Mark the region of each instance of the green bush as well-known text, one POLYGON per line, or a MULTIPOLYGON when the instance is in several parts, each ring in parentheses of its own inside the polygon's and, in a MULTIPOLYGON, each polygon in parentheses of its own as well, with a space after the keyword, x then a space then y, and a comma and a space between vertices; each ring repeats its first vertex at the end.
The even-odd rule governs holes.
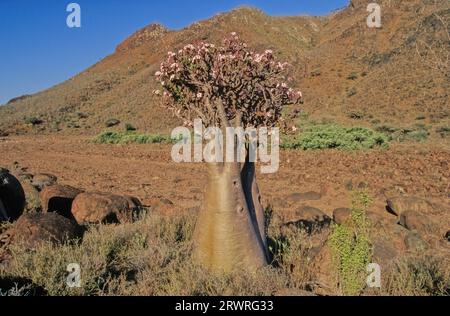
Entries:
POLYGON ((443 126, 438 128, 437 127, 436 132, 443 138, 445 138, 450 136, 450 126, 443 126))
POLYGON ((364 127, 355 127, 347 128, 334 124, 320 124, 305 128, 303 132, 296 137, 283 139, 282 148, 308 150, 331 149, 339 149, 352 150, 369 149, 377 147, 388 147, 389 138, 386 135, 364 127))
POLYGON ((370 242, 369 233, 370 224, 366 216, 367 210, 371 203, 371 200, 366 190, 358 190, 353 193, 353 197, 351 215, 348 221, 341 225, 333 225, 330 237, 330 245, 333 263, 337 273, 337 279, 341 290, 344 295, 357 295, 361 293, 364 288, 366 267, 370 262, 372 255, 372 247, 370 242))
POLYGON ((358 74, 357 72, 353 72, 346 78, 349 80, 354 80, 358 79, 358 74))
POLYGON ((145 134, 141 134, 130 132, 120 132, 108 131, 102 133, 94 138, 94 143, 105 144, 142 144, 165 143, 169 143, 173 141, 170 137, 161 135, 145 134))
POLYGON ((108 119, 105 123, 106 127, 112 127, 117 125, 120 124, 120 120, 112 118, 113 119, 108 119))
POLYGON ((387 125, 382 125, 375 127, 375 131, 383 133, 389 136, 390 140, 393 140, 399 142, 423 142, 427 140, 429 136, 428 127, 423 124, 415 124, 414 126, 407 128, 398 128, 387 125))
POLYGON ((401 258, 395 261, 392 268, 388 271, 386 278, 385 292, 384 295, 401 296, 450 296, 450 277, 448 268, 444 259, 442 258, 427 255, 423 255, 419 257, 413 257, 409 256, 405 258, 401 258))
POLYGON ((137 130, 132 124, 128 123, 126 123, 125 126, 125 131, 135 131, 137 130))
POLYGON ((43 122, 42 120, 36 117, 29 117, 25 118, 25 123, 30 125, 34 125, 33 126, 42 124, 43 122))

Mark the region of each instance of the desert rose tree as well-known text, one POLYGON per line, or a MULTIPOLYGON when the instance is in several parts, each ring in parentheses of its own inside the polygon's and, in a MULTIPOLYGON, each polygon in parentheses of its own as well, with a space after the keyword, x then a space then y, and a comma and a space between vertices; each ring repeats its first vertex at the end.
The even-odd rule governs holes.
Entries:
MULTIPOLYGON (((289 88, 287 73, 288 64, 276 61, 272 51, 268 50, 260 54, 253 51, 233 32, 220 47, 206 43, 186 46, 176 53, 169 52, 159 71, 155 74, 162 87, 162 91, 156 89, 155 94, 162 96, 164 106, 170 109, 175 115, 183 120, 185 125, 191 127, 195 119, 201 119, 205 127, 218 127, 222 129, 229 127, 257 128, 264 127, 273 127, 282 124, 282 110, 286 105, 299 103, 302 93, 289 88)), ((194 234, 194 256, 199 263, 213 270, 228 272, 235 269, 254 270, 268 264, 268 256, 264 212, 256 179, 255 164, 249 160, 247 153, 245 163, 233 162, 208 163, 208 182, 205 200, 199 214, 194 234)), ((249 147, 248 143, 245 149, 248 153, 249 147)))

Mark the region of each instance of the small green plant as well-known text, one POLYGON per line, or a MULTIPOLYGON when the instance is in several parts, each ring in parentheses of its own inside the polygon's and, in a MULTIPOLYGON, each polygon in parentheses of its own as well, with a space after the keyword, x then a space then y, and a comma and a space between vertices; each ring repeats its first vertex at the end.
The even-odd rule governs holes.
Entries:
POLYGON ((311 72, 311 76, 313 77, 317 77, 321 75, 321 70, 322 69, 318 68, 316 69, 311 72))
POLYGON ((415 124, 414 126, 407 128, 400 128, 394 127, 387 125, 380 125, 375 128, 376 131, 384 133, 389 136, 390 140, 393 140, 399 142, 423 142, 427 140, 429 136, 428 127, 424 124, 415 124))
POLYGON ((388 147, 389 138, 383 134, 364 127, 355 127, 347 128, 334 124, 319 124, 307 127, 297 136, 293 138, 287 137, 283 139, 282 148, 308 150, 335 149, 353 150, 370 149, 377 147, 388 147))
POLYGON ((442 138, 446 138, 450 136, 450 126, 443 126, 438 128, 437 127, 436 131, 442 138))
POLYGON ((125 131, 131 132, 129 131, 135 131, 137 130, 132 124, 128 123, 126 123, 125 126, 125 131))
POLYGON ((347 90, 347 97, 349 97, 349 98, 357 94, 357 92, 356 88, 351 88, 347 90))
POLYGON ((446 296, 450 295, 450 290, 449 286, 450 278, 448 267, 442 258, 426 256, 424 255, 419 257, 409 257, 398 259, 388 273, 386 277, 386 294, 396 296, 446 296))
POLYGON ((341 290, 344 295, 356 295, 360 294, 364 287, 366 266, 370 263, 372 252, 372 248, 369 236, 369 232, 370 224, 366 216, 367 210, 372 202, 368 194, 367 190, 358 190, 353 192, 352 207, 350 216, 347 222, 341 225, 333 225, 330 237, 330 244, 333 262, 336 269, 338 283, 341 290))
POLYGON ((34 126, 42 124, 43 122, 42 120, 36 117, 28 117, 24 119, 26 124, 34 126))
POLYGON ((346 78, 349 80, 354 80, 358 79, 358 74, 357 72, 353 72, 346 78))
POLYGON ((122 132, 106 131, 95 137, 93 140, 94 143, 103 144, 143 144, 166 143, 170 143, 176 141, 176 139, 172 139, 168 136, 161 135, 147 134, 140 134, 132 132, 122 132))
POLYGON ((361 112, 357 111, 352 111, 348 113, 348 117, 354 120, 360 120, 364 118, 365 116, 365 114, 361 112))
POLYGON ((109 119, 105 122, 106 127, 113 127, 119 124, 120 124, 120 120, 113 118, 109 119))

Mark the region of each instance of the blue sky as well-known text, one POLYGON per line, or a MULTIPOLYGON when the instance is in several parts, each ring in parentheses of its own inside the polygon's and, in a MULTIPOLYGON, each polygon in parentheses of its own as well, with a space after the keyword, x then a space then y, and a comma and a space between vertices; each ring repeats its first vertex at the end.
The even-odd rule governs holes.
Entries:
POLYGON ((323 15, 348 4, 348 0, 178 0, 166 0, 162 1, 144 0, 0 0, 0 104, 6 103, 10 99, 17 96, 35 92, 48 88, 69 78, 85 69, 113 52, 116 46, 135 31, 153 22, 159 22, 172 29, 182 28, 198 20, 208 18, 220 12, 224 12, 242 5, 253 5, 272 15, 323 15), (67 28, 66 21, 68 14, 65 9, 70 2, 77 2, 81 7, 81 28, 67 28))

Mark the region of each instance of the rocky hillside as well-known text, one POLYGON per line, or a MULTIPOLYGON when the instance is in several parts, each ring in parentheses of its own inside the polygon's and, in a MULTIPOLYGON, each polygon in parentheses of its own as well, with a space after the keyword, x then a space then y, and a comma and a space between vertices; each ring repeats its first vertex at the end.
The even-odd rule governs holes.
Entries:
POLYGON ((287 60, 295 66, 296 85, 304 92, 305 100, 304 110, 314 119, 330 119, 351 125, 387 126, 408 127, 420 124, 434 133, 443 127, 449 126, 450 118, 449 100, 450 82, 449 54, 450 50, 450 3, 445 0, 414 0, 410 1, 390 0, 377 1, 382 5, 382 29, 369 29, 366 24, 366 0, 354 0, 348 7, 325 17, 271 17, 254 8, 240 8, 191 25, 179 31, 171 31, 160 25, 150 25, 134 34, 118 46, 114 53, 68 81, 33 95, 16 98, 0 108, 0 134, 48 133, 94 134, 104 129, 108 120, 115 119, 121 122, 118 129, 128 122, 141 130, 164 133, 180 123, 159 106, 152 93, 156 83, 153 75, 166 52, 196 41, 209 41, 217 43, 228 33, 235 31, 257 50, 273 49, 281 59, 287 60))

